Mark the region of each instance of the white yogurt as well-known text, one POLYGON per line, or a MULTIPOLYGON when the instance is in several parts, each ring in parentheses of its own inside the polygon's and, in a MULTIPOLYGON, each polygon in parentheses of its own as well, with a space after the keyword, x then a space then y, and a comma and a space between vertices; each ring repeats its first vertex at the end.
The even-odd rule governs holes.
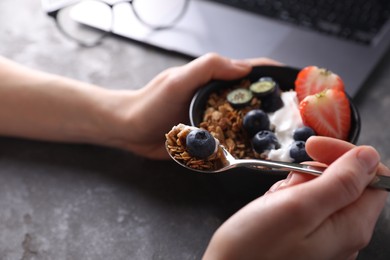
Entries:
POLYGON ((275 126, 275 134, 281 146, 279 149, 271 150, 268 153, 268 159, 272 160, 281 161, 292 162, 293 160, 289 154, 289 149, 290 145, 294 142, 293 135, 294 130, 298 128, 303 126, 303 124, 298 106, 299 106, 297 96, 295 91, 288 91, 282 93, 281 97, 285 106, 276 111, 268 114, 271 124, 275 126))

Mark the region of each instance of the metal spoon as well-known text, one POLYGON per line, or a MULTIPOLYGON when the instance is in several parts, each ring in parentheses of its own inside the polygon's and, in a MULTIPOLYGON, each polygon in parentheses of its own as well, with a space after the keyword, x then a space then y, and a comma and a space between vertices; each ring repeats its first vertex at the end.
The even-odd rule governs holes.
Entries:
MULTIPOLYGON (((269 170, 293 171, 310 174, 317 176, 322 174, 326 167, 315 166, 303 164, 295 163, 283 162, 267 160, 255 159, 237 159, 232 156, 227 150, 224 146, 219 144, 219 148, 221 149, 220 158, 216 164, 214 169, 196 169, 188 166, 181 161, 175 158, 169 151, 167 141, 166 144, 166 148, 168 152, 172 159, 182 166, 188 169, 199 172, 206 173, 216 173, 223 172, 227 170, 239 167, 244 167, 256 169, 260 170, 269 170)), ((377 175, 369 185, 370 187, 390 191, 390 176, 377 175)))

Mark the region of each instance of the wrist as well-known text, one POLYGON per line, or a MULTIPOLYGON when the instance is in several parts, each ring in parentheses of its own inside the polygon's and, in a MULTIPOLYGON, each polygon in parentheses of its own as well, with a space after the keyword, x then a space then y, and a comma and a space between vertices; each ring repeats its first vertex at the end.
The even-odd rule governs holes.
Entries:
POLYGON ((92 131, 90 142, 95 144, 113 147, 117 148, 126 149, 131 140, 132 132, 128 125, 133 125, 134 117, 133 108, 135 104, 135 91, 125 91, 111 90, 107 92, 103 101, 99 102, 99 106, 95 111, 93 127, 97 131, 92 131))

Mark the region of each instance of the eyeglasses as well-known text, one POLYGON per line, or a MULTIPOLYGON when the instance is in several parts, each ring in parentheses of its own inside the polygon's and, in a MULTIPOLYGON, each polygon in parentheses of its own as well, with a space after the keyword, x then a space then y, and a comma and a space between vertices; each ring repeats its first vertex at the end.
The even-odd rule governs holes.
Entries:
MULTIPOLYGON (((132 11, 135 18, 142 24, 150 29, 155 30, 167 29, 173 27, 183 16, 189 4, 189 0, 121 0, 111 3, 105 2, 108 0, 84 0, 82 1, 73 1, 54 10, 47 11, 48 15, 55 19, 56 24, 60 31, 67 37, 75 41, 81 45, 89 47, 99 44, 103 38, 112 33, 115 21, 114 12, 114 7, 118 5, 127 5, 130 13, 132 11)), ((131 21, 128 25, 131 26, 131 21)))

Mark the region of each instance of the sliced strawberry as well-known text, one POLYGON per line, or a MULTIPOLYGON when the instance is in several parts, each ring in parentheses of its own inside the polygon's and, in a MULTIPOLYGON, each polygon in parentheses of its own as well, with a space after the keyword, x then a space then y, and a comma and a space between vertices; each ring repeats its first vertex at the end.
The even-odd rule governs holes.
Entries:
POLYGON ((319 135, 337 138, 344 140, 348 139, 351 123, 351 111, 349 101, 344 91, 342 91, 335 89, 328 89, 316 94, 307 96, 301 103, 299 107, 302 119, 304 124, 310 127, 319 135))
POLYGON ((298 74, 295 81, 295 89, 299 102, 303 100, 306 96, 318 93, 328 88, 331 89, 335 88, 344 91, 344 84, 340 77, 336 74, 331 71, 324 68, 320 68, 316 66, 309 66, 302 69, 298 74))

